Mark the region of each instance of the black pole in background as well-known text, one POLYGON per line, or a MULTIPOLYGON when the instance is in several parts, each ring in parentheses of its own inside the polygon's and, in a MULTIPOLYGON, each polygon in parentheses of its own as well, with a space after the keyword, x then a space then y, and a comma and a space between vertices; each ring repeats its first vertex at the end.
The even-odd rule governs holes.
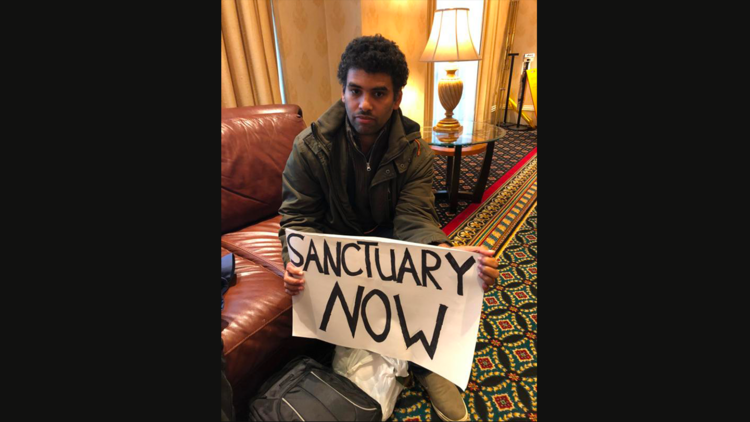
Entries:
POLYGON ((522 131, 531 130, 531 126, 524 126, 520 125, 522 114, 522 110, 524 98, 525 90, 526 86, 525 85, 527 76, 526 75, 526 70, 527 70, 531 60, 526 57, 524 60, 521 77, 520 76, 519 98, 518 96, 517 111, 518 115, 516 125, 507 126, 507 129, 515 131, 522 131))
POLYGON ((522 70, 522 74, 520 78, 520 82, 518 102, 518 115, 516 125, 520 127, 520 122, 522 114, 522 110, 525 93, 526 71, 528 67, 528 61, 524 61, 522 70))
POLYGON ((520 53, 510 53, 511 62, 509 72, 509 79, 507 88, 506 99, 506 105, 504 114, 503 123, 499 126, 507 126, 507 114, 509 106, 510 89, 512 81, 512 73, 514 65, 514 58, 520 53))

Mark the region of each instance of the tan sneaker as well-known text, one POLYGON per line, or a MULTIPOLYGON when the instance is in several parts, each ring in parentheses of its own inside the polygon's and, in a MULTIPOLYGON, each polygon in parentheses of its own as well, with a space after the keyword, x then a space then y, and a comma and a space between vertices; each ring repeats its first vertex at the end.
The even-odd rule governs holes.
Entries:
POLYGON ((425 376, 415 374, 415 376, 423 387, 427 390, 432 406, 439 418, 445 421, 470 421, 469 412, 457 388, 454 384, 443 377, 437 374, 431 372, 425 376))

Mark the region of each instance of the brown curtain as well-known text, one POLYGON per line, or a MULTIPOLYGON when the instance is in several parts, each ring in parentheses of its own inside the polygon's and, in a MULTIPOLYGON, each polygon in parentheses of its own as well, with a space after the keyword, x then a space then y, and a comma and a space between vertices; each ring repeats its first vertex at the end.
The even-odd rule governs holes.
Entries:
POLYGON ((222 108, 282 103, 275 50, 270 0, 221 0, 222 56, 221 95, 222 108))
POLYGON ((507 79, 506 66, 507 53, 512 45, 512 39, 514 28, 509 28, 508 21, 510 3, 517 3, 517 0, 484 0, 483 32, 482 37, 482 58, 480 62, 475 113, 475 120, 496 123, 502 118, 502 111, 504 95, 502 88, 504 84, 502 80, 507 79), (495 113, 491 110, 495 105, 495 113))

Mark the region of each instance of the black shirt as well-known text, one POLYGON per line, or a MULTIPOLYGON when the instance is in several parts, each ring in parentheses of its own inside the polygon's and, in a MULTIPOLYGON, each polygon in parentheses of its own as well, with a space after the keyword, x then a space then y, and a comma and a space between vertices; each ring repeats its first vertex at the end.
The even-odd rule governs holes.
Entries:
POLYGON ((386 123, 366 155, 361 151, 360 142, 356 133, 351 127, 347 116, 345 125, 346 129, 346 148, 348 159, 346 183, 349 200, 351 205, 364 232, 366 233, 376 228, 377 224, 373 219, 370 207, 369 188, 382 159, 388 147, 389 135, 392 117, 386 123))

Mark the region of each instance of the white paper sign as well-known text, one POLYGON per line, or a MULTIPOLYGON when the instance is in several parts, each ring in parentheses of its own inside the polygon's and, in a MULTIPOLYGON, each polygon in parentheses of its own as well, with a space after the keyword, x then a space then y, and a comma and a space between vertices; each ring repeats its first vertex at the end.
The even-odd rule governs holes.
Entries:
POLYGON ((482 305, 483 291, 477 267, 482 254, 383 238, 324 235, 286 230, 290 261, 305 271, 305 288, 293 298, 293 336, 314 338, 345 347, 365 349, 390 357, 411 361, 442 376, 464 389, 469 382, 482 305))

